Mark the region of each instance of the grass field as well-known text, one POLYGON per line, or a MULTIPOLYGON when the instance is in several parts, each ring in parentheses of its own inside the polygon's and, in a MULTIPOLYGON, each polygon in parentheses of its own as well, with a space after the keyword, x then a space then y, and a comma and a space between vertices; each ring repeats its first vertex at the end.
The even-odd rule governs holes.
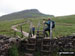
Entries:
MULTIPOLYGON (((9 21, 0 21, 0 35, 5 35, 10 36, 14 36, 14 32, 11 28, 11 26, 18 24, 24 21, 24 19, 19 20, 21 19, 17 20, 13 20, 9 21)), ((19 34, 21 33, 16 33, 19 34)))
MULTIPOLYGON (((75 21, 74 23, 75 19, 71 17, 70 18, 68 17, 55 17, 57 18, 52 18, 52 20, 54 20, 56 24, 55 29, 53 29, 53 37, 59 36, 63 36, 72 35, 72 33, 75 33, 74 29, 75 31, 75 21)), ((39 19, 29 19, 34 23, 32 24, 36 27, 36 31, 37 31, 37 27, 39 26, 37 26, 40 20, 40 24, 41 24, 39 28, 41 29, 39 30, 43 30, 43 23, 42 22, 44 21, 42 20, 47 18, 37 18, 39 19)), ((30 22, 28 25, 28 23, 24 25, 23 26, 23 30, 27 32, 29 32, 29 28, 30 22)))
MULTIPOLYGON (((60 17, 52 18, 52 20, 54 20, 56 24, 55 29, 53 29, 53 37, 59 36, 63 36, 70 35, 73 33, 75 33, 75 16, 66 16, 64 17, 60 17)), ((36 31, 37 31, 37 27, 39 26, 37 26, 40 21, 40 25, 41 24, 39 28, 41 29, 39 30, 43 30, 43 22, 42 24, 43 19, 47 19, 47 17, 43 17, 41 18, 34 18, 20 19, 8 21, 0 21, 0 35, 4 35, 13 36, 14 32, 11 28, 12 25, 15 25, 23 22, 27 20, 28 20, 32 21, 34 26, 36 27, 36 31)), ((28 27, 30 27, 30 23, 27 23, 22 26, 24 31, 29 32, 30 28, 28 27)), ((20 27, 17 28, 20 29, 20 27)), ((19 34, 21 33, 16 33, 19 34)))

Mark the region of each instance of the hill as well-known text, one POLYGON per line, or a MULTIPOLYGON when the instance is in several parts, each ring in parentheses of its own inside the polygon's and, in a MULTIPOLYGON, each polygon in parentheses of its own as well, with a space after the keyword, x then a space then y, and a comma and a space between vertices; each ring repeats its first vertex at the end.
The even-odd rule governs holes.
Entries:
POLYGON ((75 24, 75 15, 70 15, 66 16, 60 16, 55 18, 55 21, 58 21, 60 24, 60 22, 64 23, 75 24))
POLYGON ((24 10, 19 12, 15 12, 7 15, 5 15, 1 17, 0 16, 0 20, 8 20, 15 19, 28 18, 40 17, 44 16, 51 17, 55 17, 52 15, 47 15, 42 13, 36 9, 32 9, 28 10, 24 10))

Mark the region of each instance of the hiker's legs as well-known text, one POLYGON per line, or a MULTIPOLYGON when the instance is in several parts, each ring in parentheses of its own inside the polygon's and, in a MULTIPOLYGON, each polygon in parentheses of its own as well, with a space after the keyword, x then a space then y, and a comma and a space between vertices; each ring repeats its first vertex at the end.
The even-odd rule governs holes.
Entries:
POLYGON ((33 36, 35 33, 35 31, 33 31, 33 36))
POLYGON ((50 29, 48 29, 49 35, 50 37, 50 29))
POLYGON ((48 35, 46 31, 48 31, 48 28, 45 28, 44 33, 46 36, 47 38, 48 36, 48 35))

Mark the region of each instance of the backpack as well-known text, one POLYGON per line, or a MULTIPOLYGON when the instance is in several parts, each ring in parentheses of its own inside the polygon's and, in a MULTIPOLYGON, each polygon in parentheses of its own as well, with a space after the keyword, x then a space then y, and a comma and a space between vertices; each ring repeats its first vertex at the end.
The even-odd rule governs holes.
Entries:
MULTIPOLYGON (((52 29, 55 28, 55 22, 51 20, 52 24, 52 29)), ((49 21, 45 24, 47 24, 50 29, 50 21, 49 21)))
POLYGON ((55 28, 55 23, 56 22, 52 21, 52 28, 55 28))

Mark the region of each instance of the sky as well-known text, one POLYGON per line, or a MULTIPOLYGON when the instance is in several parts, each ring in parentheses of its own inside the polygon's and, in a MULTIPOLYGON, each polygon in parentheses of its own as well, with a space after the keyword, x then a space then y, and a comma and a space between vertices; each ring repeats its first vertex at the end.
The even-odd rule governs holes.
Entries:
POLYGON ((41 12, 45 14, 54 15, 55 16, 59 16, 70 15, 75 14, 75 0, 0 0, 0 16, 7 14, 10 14, 11 13, 20 11, 30 9, 37 9, 41 12))

